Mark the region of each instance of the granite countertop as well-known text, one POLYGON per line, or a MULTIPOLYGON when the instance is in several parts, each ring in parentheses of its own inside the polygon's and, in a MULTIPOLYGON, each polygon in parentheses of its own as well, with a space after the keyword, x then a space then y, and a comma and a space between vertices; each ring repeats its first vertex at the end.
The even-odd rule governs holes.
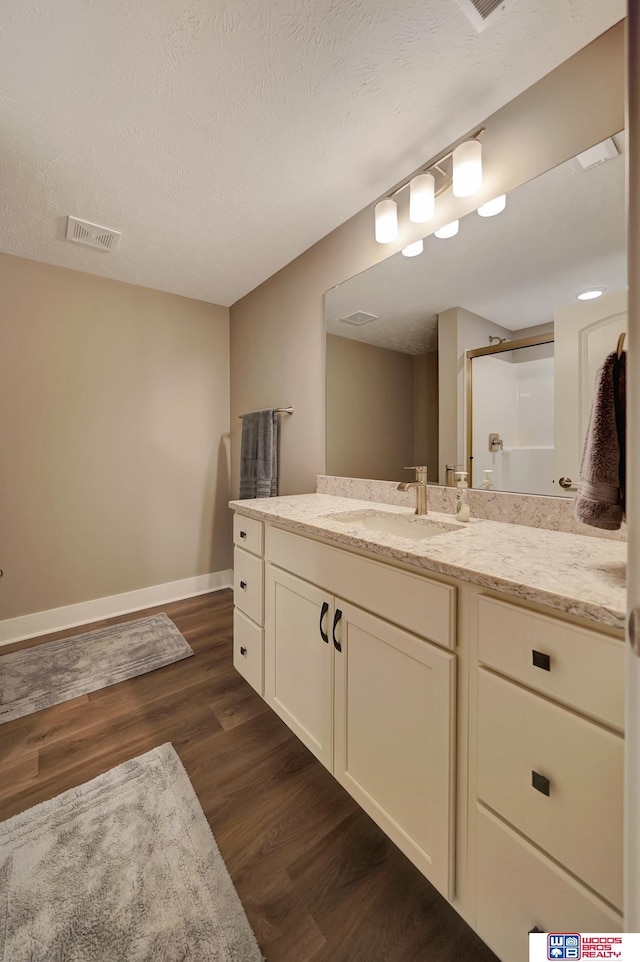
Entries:
POLYGON ((626 543, 592 537, 473 518, 466 524, 456 523, 453 515, 430 512, 425 520, 456 524, 460 530, 445 531, 435 537, 420 541, 367 529, 333 516, 356 513, 393 515, 420 523, 411 508, 322 494, 307 494, 266 499, 254 499, 230 502, 230 507, 248 517, 278 524, 300 533, 321 538, 363 550, 380 558, 404 562, 425 570, 471 582, 608 626, 624 628, 626 613, 626 543))

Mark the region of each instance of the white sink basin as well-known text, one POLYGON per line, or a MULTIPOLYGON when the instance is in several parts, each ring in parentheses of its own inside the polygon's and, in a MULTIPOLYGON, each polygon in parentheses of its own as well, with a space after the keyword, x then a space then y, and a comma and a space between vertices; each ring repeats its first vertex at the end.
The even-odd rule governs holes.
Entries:
POLYGON ((393 535, 413 540, 423 540, 462 529, 463 525, 459 523, 450 523, 432 520, 424 516, 405 517, 394 514, 359 511, 343 513, 326 516, 330 520, 350 526, 393 535))

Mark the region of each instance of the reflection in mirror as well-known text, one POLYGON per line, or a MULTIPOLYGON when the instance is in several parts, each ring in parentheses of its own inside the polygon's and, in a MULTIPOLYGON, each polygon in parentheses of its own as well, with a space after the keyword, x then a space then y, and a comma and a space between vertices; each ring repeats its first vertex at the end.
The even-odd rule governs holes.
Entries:
POLYGON ((468 404, 468 453, 471 487, 546 495, 558 494, 552 483, 554 475, 554 364, 552 335, 544 335, 541 339, 536 337, 502 343, 496 347, 468 352, 466 392, 468 404))
MULTIPOLYGON (((488 468, 496 490, 504 483, 511 490, 566 494, 558 479, 577 479, 580 453, 588 415, 593 374, 626 326, 626 264, 624 210, 624 134, 612 138, 619 152, 610 160, 584 169, 576 157, 510 193, 504 212, 490 218, 470 214, 461 221, 458 234, 451 239, 425 238, 423 254, 412 258, 396 254, 325 294, 327 395, 327 474, 399 481, 407 478, 406 465, 427 464, 430 483, 447 483, 446 465, 469 466, 467 436, 471 423, 466 385, 466 353, 495 343, 548 334, 555 335, 554 359, 547 358, 543 402, 530 401, 527 430, 547 455, 528 459, 536 463, 535 474, 512 471, 509 483, 505 463, 515 447, 525 448, 514 432, 492 456, 493 460, 474 471, 474 486, 481 486, 488 468), (576 294, 596 286, 607 288, 599 300, 578 302, 576 294), (531 421, 537 411, 553 417, 553 431, 531 421)), ((485 417, 520 398, 523 413, 526 407, 524 396, 534 382, 512 382, 509 399, 499 398, 494 377, 486 377, 485 417)))

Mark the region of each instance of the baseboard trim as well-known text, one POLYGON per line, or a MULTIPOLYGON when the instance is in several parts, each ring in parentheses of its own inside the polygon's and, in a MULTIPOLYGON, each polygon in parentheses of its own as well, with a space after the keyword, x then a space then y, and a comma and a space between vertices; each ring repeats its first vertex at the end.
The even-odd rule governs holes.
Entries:
POLYGON ((136 611, 233 586, 233 569, 220 571, 79 603, 0 621, 0 646, 6 645, 41 635, 136 611))

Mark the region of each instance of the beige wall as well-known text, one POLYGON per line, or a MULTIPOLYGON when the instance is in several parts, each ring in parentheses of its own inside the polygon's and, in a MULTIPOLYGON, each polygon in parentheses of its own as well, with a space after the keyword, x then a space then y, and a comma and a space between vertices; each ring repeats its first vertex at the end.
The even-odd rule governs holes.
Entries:
POLYGON ((0 289, 2 293, 0 372, 1 449, 0 460, 0 565, 5 571, 0 587, 0 618, 8 618, 228 568, 232 566, 230 521, 228 507, 229 357, 228 309, 6 255, 0 255, 0 289))
POLYGON ((328 335, 326 343, 327 396, 327 473, 344 476, 384 480, 410 478, 403 468, 414 463, 414 385, 412 356, 336 335, 328 335))
POLYGON ((413 357, 414 409, 414 440, 413 465, 426 465, 428 469, 428 477, 435 484, 438 479, 438 436, 439 432, 438 365, 438 351, 434 351, 413 357))
MULTIPOLYGON (((232 493, 238 491, 240 423, 235 415, 258 408, 294 404, 297 413, 283 421, 281 434, 280 494, 315 491, 316 475, 325 471, 324 307, 323 292, 392 254, 420 236, 425 228, 409 224, 401 206, 402 229, 397 243, 377 246, 373 238, 373 204, 340 227, 231 307, 231 357, 232 493)), ((440 198, 431 230, 461 216, 500 193, 507 192, 624 127, 624 85, 623 24, 619 24, 485 121, 483 148, 485 174, 483 192, 472 199, 440 198)))

